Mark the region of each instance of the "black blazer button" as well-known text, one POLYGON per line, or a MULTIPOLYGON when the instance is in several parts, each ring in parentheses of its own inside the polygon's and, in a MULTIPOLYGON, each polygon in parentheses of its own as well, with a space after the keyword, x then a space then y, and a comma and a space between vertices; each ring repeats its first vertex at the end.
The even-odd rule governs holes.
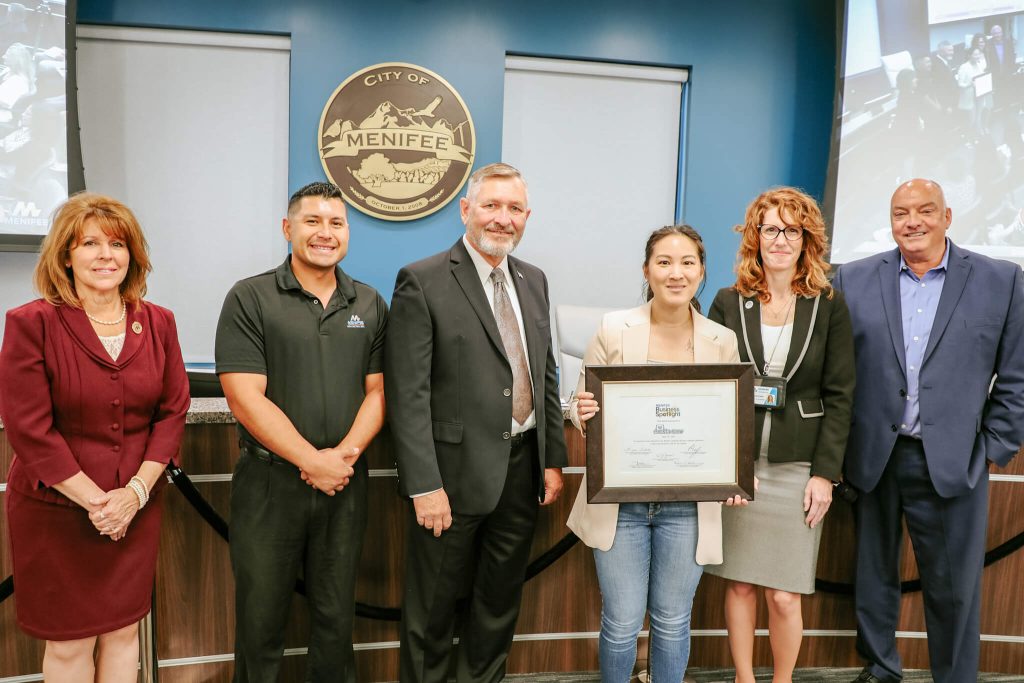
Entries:
POLYGON ((897 426, 895 425, 891 425, 891 431, 893 432, 897 432, 898 430, 897 426))
POLYGON ((906 397, 907 393, 904 389, 900 389, 899 393, 900 397, 906 397))

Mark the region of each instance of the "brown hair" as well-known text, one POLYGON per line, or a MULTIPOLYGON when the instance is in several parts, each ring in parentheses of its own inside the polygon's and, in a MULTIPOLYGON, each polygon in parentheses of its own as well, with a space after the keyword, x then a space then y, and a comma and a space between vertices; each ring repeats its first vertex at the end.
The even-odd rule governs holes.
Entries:
MULTIPOLYGON (((701 236, 692 226, 684 224, 666 226, 654 230, 648 238, 645 248, 644 265, 647 265, 652 257, 655 245, 662 239, 670 236, 677 235, 686 237, 693 241, 697 247, 698 257, 705 274, 697 291, 691 301, 691 305, 699 312, 701 312, 701 306, 698 298, 703 290, 706 283, 706 250, 701 236)), ((642 286, 642 295, 645 301, 651 301, 654 297, 653 291, 649 288, 649 283, 645 280, 642 286)))
POLYGON ((130 209, 113 198, 93 193, 83 192, 71 196, 55 213, 50 231, 43 241, 33 278, 36 289, 50 304, 82 307, 75 289, 72 269, 67 266, 72 248, 82 236, 86 221, 94 220, 105 234, 125 240, 130 258, 127 275, 120 286, 120 293, 126 303, 138 303, 146 293, 146 278, 151 269, 147 243, 139 223, 130 209))
POLYGON ((830 266, 825 260, 828 244, 823 217, 815 200, 801 190, 790 187, 778 187, 763 192, 747 207, 744 224, 735 226, 735 231, 741 234, 741 239, 736 268, 737 280, 735 286, 738 292, 744 296, 756 296, 763 303, 768 302, 770 297, 761 259, 760 244, 760 227, 768 210, 775 207, 781 215, 786 215, 803 229, 802 248, 796 264, 796 270, 792 283, 792 291, 799 296, 813 297, 825 292, 827 298, 832 299, 833 291, 827 277, 830 266))

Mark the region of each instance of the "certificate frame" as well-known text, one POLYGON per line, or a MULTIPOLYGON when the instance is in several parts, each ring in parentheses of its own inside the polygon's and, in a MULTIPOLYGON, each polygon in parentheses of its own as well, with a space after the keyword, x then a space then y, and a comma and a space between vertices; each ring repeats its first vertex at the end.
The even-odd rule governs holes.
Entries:
POLYGON ((754 500, 754 440, 753 365, 741 363, 707 364, 592 365, 585 368, 585 389, 593 394, 601 409, 588 421, 586 433, 587 497, 589 503, 697 501, 722 501, 737 495, 749 500, 754 500))

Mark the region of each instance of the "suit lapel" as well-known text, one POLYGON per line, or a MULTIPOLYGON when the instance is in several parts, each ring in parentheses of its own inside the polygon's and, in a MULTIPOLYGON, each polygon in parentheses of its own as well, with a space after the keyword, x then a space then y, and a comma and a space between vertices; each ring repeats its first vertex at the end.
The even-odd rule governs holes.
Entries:
POLYGON ((479 319, 492 343, 501 355, 507 360, 504 348, 491 307, 487 300, 475 266, 460 237, 451 250, 450 255, 452 266, 452 273, 479 319))
POLYGON ((630 312, 626 319, 621 334, 622 364, 646 364, 648 360, 650 327, 650 302, 630 312))
POLYGON ((755 364, 760 372, 763 368, 766 360, 761 331, 761 304, 757 297, 743 297, 740 314, 743 318, 746 331, 746 339, 744 343, 744 349, 749 351, 750 356, 749 361, 755 364), (746 346, 749 341, 749 348, 746 346))
POLYGON ((89 321, 83 309, 77 308, 67 305, 57 306, 57 313, 63 325, 77 345, 92 358, 103 365, 115 368, 119 366, 106 351, 89 321))
POLYGON ((898 249, 886 255, 879 264, 878 274, 884 312, 887 321, 894 350, 905 378, 906 375, 906 364, 901 307, 900 286, 900 274, 899 270, 900 258, 898 249))
POLYGON ((950 242, 950 253, 947 262, 947 269, 935 316, 929 336, 929 340, 924 354, 922 363, 926 362, 942 336, 962 295, 971 269, 971 265, 965 255, 950 242))
POLYGON ((718 334, 712 326, 708 325, 709 320, 693 309, 692 313, 694 322, 694 363, 711 363, 720 362, 720 346, 718 342, 718 334))
POLYGON ((77 345, 97 362, 112 368, 124 368, 142 348, 144 339, 152 332, 148 329, 151 323, 147 308, 140 304, 128 304, 125 337, 121 352, 116 360, 112 359, 106 350, 85 314, 84 310, 65 305, 57 307, 59 318, 77 345), (133 327, 140 331, 135 332, 133 327))
MULTIPOLYGON (((621 364, 648 364, 650 328, 650 314, 651 306, 649 302, 630 311, 625 320, 621 335, 621 364)), ((691 307, 694 323, 693 335, 694 341, 694 363, 712 363, 720 360, 720 348, 717 331, 709 323, 708 319, 691 307)))
POLYGON ((815 299, 798 296, 795 305, 793 329, 791 337, 791 341, 783 373, 786 376, 793 368, 803 349, 809 331, 811 315, 815 299))
POLYGON ((138 353, 142 346, 143 339, 152 332, 150 328, 151 322, 147 309, 140 304, 135 305, 129 305, 126 322, 126 334, 123 347, 115 364, 123 367, 138 353))

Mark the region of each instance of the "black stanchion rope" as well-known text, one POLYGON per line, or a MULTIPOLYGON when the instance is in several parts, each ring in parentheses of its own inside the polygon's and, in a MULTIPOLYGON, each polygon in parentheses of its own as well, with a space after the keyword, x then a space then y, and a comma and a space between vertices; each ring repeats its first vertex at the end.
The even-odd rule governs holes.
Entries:
MULTIPOLYGON (((219 514, 201 495, 185 472, 178 466, 169 466, 167 470, 173 482, 192 506, 223 540, 229 539, 229 526, 219 514)), ((570 532, 550 548, 532 561, 526 569, 526 580, 530 580, 548 567, 568 551, 579 539, 570 532)), ((401 609, 377 606, 356 602, 355 611, 357 616, 374 620, 399 621, 401 616, 401 609)), ((301 595, 306 596, 304 580, 296 580, 295 591, 301 595)))
MULTIPOLYGON (((167 471, 173 482, 192 506, 225 542, 229 537, 229 525, 200 494, 188 476, 179 466, 168 466, 167 471)), ((550 548, 532 561, 527 568, 526 580, 532 579, 561 557, 579 540, 573 533, 569 532, 550 548)), ((987 567, 1024 547, 1024 531, 985 553, 984 566, 987 567)), ((399 621, 401 613, 400 608, 392 608, 369 605, 357 602, 355 608, 357 616, 374 620, 399 621)), ((852 595, 854 591, 853 584, 830 581, 818 578, 815 582, 817 590, 833 594, 852 595)), ((0 604, 14 593, 13 576, 8 576, 0 585, 0 604)), ((901 582, 901 593, 913 593, 921 590, 920 578, 901 582)), ((305 596, 305 583, 301 579, 296 582, 295 591, 305 596)))

